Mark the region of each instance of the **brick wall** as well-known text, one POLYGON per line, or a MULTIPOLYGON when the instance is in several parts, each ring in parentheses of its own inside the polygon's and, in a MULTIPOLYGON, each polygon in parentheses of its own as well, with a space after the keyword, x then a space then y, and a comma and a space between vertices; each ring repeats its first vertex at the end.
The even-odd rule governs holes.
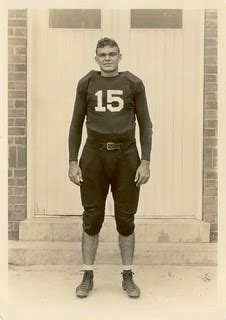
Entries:
POLYGON ((216 241, 217 237, 217 185, 218 181, 217 170, 217 10, 205 10, 204 54, 204 131, 204 146, 203 150, 204 152, 203 157, 204 161, 203 176, 203 220, 211 223, 211 241, 216 241))
POLYGON ((8 177, 9 191, 9 239, 18 239, 18 233, 19 221, 24 220, 26 216, 26 117, 27 95, 26 89, 27 85, 26 81, 27 75, 27 66, 26 62, 27 56, 27 15, 26 10, 9 10, 8 13, 8 114, 9 164, 8 177))

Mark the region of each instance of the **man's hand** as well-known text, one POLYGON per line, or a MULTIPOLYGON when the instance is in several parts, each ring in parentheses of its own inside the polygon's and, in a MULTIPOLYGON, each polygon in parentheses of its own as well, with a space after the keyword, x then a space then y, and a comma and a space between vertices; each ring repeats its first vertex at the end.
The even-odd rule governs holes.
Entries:
POLYGON ((80 168, 77 162, 78 161, 70 161, 69 166, 69 170, 68 175, 70 180, 74 183, 79 186, 81 186, 81 182, 83 182, 81 169, 80 168))
POLYGON ((136 186, 139 187, 143 184, 145 184, 149 179, 150 175, 150 171, 149 164, 150 166, 150 161, 146 160, 141 160, 141 163, 136 172, 135 178, 134 182, 136 182, 136 186))

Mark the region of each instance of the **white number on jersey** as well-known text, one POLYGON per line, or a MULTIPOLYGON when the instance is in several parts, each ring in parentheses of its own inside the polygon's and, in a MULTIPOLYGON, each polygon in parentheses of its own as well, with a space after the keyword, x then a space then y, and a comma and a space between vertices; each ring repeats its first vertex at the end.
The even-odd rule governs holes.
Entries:
MULTIPOLYGON (((112 112, 119 112, 124 106, 124 100, 118 95, 123 95, 123 91, 121 90, 107 90, 107 109, 112 112), (113 107, 112 103, 117 101, 118 105, 115 107, 113 107)), ((95 95, 97 96, 97 106, 95 107, 95 111, 104 112, 106 111, 106 107, 104 107, 102 101, 103 92, 102 90, 98 90, 95 95)))

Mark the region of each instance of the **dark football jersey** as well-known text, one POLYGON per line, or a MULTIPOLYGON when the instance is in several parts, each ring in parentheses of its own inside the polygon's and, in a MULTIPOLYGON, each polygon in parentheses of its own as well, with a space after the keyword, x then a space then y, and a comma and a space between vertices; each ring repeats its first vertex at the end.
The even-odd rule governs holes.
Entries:
POLYGON ((81 141, 82 127, 86 116, 87 136, 91 139, 100 142, 106 142, 110 141, 117 142, 121 142, 135 139, 135 127, 137 118, 139 126, 142 155, 141 156, 142 159, 150 160, 152 133, 152 125, 149 114, 144 86, 142 81, 137 77, 128 71, 122 72, 115 76, 111 77, 105 77, 101 75, 100 71, 96 71, 92 70, 79 81, 77 88, 74 110, 69 133, 69 161, 77 160, 78 153, 81 141))

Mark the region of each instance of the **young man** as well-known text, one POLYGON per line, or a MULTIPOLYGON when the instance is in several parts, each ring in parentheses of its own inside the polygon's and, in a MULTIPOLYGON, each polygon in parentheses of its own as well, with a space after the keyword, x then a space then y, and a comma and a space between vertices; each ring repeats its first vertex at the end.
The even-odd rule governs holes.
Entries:
POLYGON ((118 65, 121 59, 121 54, 118 45, 113 39, 103 38, 97 42, 95 59, 101 71, 91 71, 81 79, 78 83, 73 115, 70 127, 69 138, 69 177, 71 181, 80 187, 82 203, 84 208, 83 219, 82 251, 84 264, 84 274, 82 282, 76 289, 77 297, 86 297, 93 286, 93 269, 98 243, 98 235, 104 220, 106 196, 110 185, 114 201, 115 218, 119 239, 119 244, 123 267, 122 277, 123 275, 122 286, 130 298, 136 298, 140 296, 140 290, 134 282, 132 269, 135 243, 134 224, 134 216, 137 209, 140 186, 148 181, 150 174, 150 157, 152 141, 152 125, 149 115, 144 86, 140 79, 128 71, 118 72, 118 65), (82 136, 82 127, 86 116, 87 138, 79 163, 77 158, 82 136), (139 125, 141 149, 141 160, 138 153, 135 140, 135 123, 136 117, 139 125))

